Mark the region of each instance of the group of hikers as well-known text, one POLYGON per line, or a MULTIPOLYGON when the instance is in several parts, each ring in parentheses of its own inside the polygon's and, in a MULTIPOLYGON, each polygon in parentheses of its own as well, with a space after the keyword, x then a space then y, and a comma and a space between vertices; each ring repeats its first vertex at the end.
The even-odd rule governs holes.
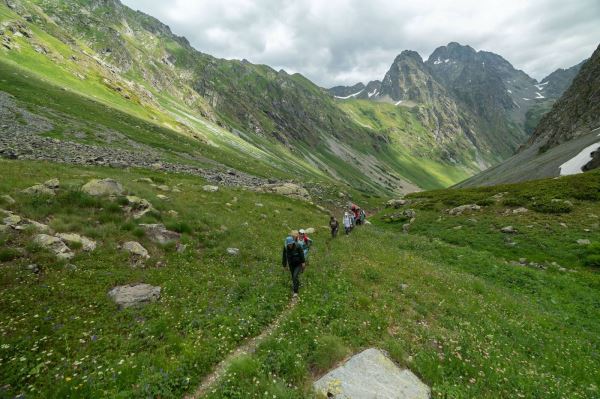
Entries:
MULTIPOLYGON (((313 241, 309 238, 304 229, 300 229, 297 234, 292 234, 286 237, 282 255, 282 265, 284 268, 288 267, 291 273, 292 278, 293 298, 297 298, 300 285, 299 276, 305 269, 308 260, 309 250, 313 241)), ((355 226, 364 224, 366 220, 366 213, 356 205, 352 204, 344 214, 343 225, 347 236, 355 226)), ((339 221, 333 216, 331 216, 329 226, 330 226, 332 238, 336 237, 339 230, 339 221)))
MULTIPOLYGON (((366 214, 364 210, 354 204, 352 204, 349 209, 349 210, 344 213, 343 221, 342 221, 346 235, 350 234, 350 233, 355 226, 364 224, 366 220, 366 214)), ((332 238, 336 237, 339 230, 339 223, 337 219, 333 216, 331 216, 330 221, 330 225, 332 238)))

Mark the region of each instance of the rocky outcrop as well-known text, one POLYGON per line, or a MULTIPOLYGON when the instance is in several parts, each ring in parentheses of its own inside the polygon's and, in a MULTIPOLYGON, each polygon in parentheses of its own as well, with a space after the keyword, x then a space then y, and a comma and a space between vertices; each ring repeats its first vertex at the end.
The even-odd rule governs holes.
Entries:
POLYGON ((133 285, 116 286, 108 292, 108 296, 121 308, 126 308, 136 306, 144 305, 149 303, 159 301, 161 291, 161 287, 154 286, 147 284, 131 284, 133 285))
POLYGON ((422 382, 411 371, 406 369, 402 370, 380 350, 372 348, 364 351, 352 357, 342 365, 328 373, 313 384, 315 391, 324 397, 341 399, 352 398, 404 399, 430 399, 430 388, 422 382))
POLYGON ((60 233, 55 235, 56 237, 69 244, 75 243, 81 245, 82 250, 88 252, 92 251, 96 249, 97 243, 89 238, 72 233, 60 233))
POLYGON ((82 191, 90 195, 95 196, 109 196, 122 195, 124 190, 122 185, 118 182, 112 179, 107 178, 102 180, 96 179, 91 180, 82 187, 82 191))
POLYGON ((42 247, 49 250, 55 254, 59 259, 71 259, 74 255, 70 249, 60 238, 52 236, 45 234, 40 234, 34 237, 33 243, 42 247))
POLYGON ((125 242, 121 247, 121 249, 127 252, 135 258, 140 259, 147 259, 150 257, 148 252, 140 243, 133 241, 125 242))

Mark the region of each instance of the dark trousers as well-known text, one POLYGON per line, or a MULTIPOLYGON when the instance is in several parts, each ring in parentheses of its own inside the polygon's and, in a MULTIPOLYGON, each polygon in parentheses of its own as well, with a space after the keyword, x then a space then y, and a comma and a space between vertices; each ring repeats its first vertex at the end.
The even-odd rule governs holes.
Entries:
POLYGON ((331 230, 332 238, 335 238, 337 235, 339 228, 332 228, 331 230))
POLYGON ((298 293, 300 285, 300 283, 299 276, 302 271, 302 267, 301 264, 297 264, 299 265, 289 265, 289 268, 291 273, 292 279, 293 291, 294 293, 298 293))

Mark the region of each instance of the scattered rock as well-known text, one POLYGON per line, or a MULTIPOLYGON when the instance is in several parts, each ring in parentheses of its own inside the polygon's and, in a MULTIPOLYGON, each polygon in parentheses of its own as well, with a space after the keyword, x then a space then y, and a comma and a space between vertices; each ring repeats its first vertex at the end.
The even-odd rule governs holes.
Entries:
POLYGON ((410 209, 403 211, 403 213, 402 213, 404 217, 411 219, 411 222, 410 220, 411 225, 414 221, 412 219, 416 218, 416 211, 412 209, 410 209))
POLYGON ((461 225, 453 227, 453 230, 460 230, 464 227, 461 225))
POLYGON ((206 185, 204 186, 203 187, 203 191, 208 192, 216 192, 220 189, 219 188, 218 186, 210 185, 206 185))
POLYGON ((400 288, 403 292, 404 291, 409 288, 408 284, 402 283, 404 284, 400 284, 400 288))
POLYGON ((564 228, 568 228, 568 225, 565 223, 561 223, 563 222, 559 223, 560 226, 564 228))
POLYGON ((174 193, 180 193, 182 192, 179 188, 175 187, 170 190, 174 193))
POLYGON ((51 196, 55 195, 55 191, 51 189, 42 184, 37 184, 35 185, 30 187, 23 190, 22 189, 22 193, 29 195, 47 195, 51 196))
POLYGON ((161 288, 147 284, 134 284, 130 285, 120 286, 115 287, 108 292, 109 297, 118 304, 120 308, 126 308, 134 306, 142 305, 157 301, 160 297, 161 288))
POLYGON ((3 220, 4 225, 14 228, 22 222, 22 218, 20 216, 16 215, 13 214, 6 217, 3 220))
POLYGON ((86 237, 77 234, 71 233, 60 233, 56 235, 56 237, 67 243, 78 243, 82 245, 82 249, 87 252, 92 251, 96 249, 96 242, 86 237))
POLYGON ((131 242, 125 242, 121 247, 122 250, 129 252, 132 256, 147 259, 150 257, 148 252, 140 243, 133 241, 129 241, 131 242))
POLYGON ((577 242, 578 245, 590 245, 591 243, 592 242, 588 239, 578 239, 577 242))
POLYGON ((516 234, 517 232, 517 230, 512 226, 506 226, 502 228, 501 227, 501 232, 507 234, 516 234))
POLYGON ((258 207, 263 207, 265 206, 261 203, 255 203, 255 206, 258 207))
POLYGON ((153 180, 150 178, 140 178, 135 181, 140 182, 142 182, 150 184, 153 184, 153 180))
POLYGON ((39 266, 36 264, 31 264, 27 266, 26 265, 26 270, 27 270, 35 274, 39 274, 40 270, 39 266))
POLYGON ((181 235, 178 233, 173 231, 167 230, 163 224, 140 224, 144 229, 149 238, 153 241, 163 244, 173 241, 179 240, 181 235))
POLYGON ((282 184, 267 184, 257 188, 256 191, 268 193, 272 193, 305 201, 311 201, 310 193, 303 187, 299 185, 294 183, 287 182, 282 184))
POLYGON ((182 244, 178 242, 176 245, 176 252, 179 253, 184 253, 187 249, 187 245, 183 244, 182 244))
POLYGON ((124 191, 122 185, 118 182, 112 179, 104 179, 102 180, 94 179, 82 186, 82 191, 90 195, 95 196, 101 196, 122 195, 123 191, 124 191))
POLYGON ((339 192, 338 194, 338 198, 345 198, 346 196, 346 194, 342 192, 339 192))
POLYGON ((73 272, 77 271, 78 267, 74 264, 70 263, 66 265, 65 266, 65 270, 72 272, 73 272))
POLYGON ((58 258, 63 259, 69 259, 74 256, 70 249, 66 245, 60 238, 52 236, 45 234, 38 234, 34 239, 34 243, 53 252, 58 258))
POLYGON ((521 214, 529 212, 528 208, 520 207, 519 208, 512 210, 512 214, 521 214))
POLYGON ((403 230, 403 233, 407 234, 409 233, 410 227, 411 225, 407 223, 402 226, 403 230))
POLYGON ((1 197, 4 202, 9 205, 12 205, 16 203, 16 201, 9 195, 2 195, 1 197))
POLYGON ((180 214, 177 211, 173 210, 169 210, 167 213, 168 215, 174 217, 176 217, 180 214))
POLYGON ((56 190, 59 189, 60 185, 60 183, 59 179, 55 178, 45 182, 43 185, 48 188, 52 190, 56 190))
POLYGON ((156 197, 159 199, 164 201, 169 199, 169 197, 165 195, 161 194, 158 194, 156 197))
POLYGON ((314 234, 316 232, 315 228, 309 227, 311 228, 306 228, 305 231, 306 234, 314 234))
POLYGON ((341 399, 356 398, 400 399, 404 398, 419 399, 430 399, 430 388, 422 382, 411 371, 406 369, 402 370, 381 351, 374 348, 370 348, 354 356, 337 368, 328 373, 313 384, 315 391, 324 397, 341 399))
POLYGON ((168 192, 170 191, 170 187, 166 185, 158 185, 157 188, 162 191, 168 192))
POLYGON ((126 198, 129 204, 129 211, 132 215, 134 219, 138 219, 142 217, 146 214, 154 209, 151 203, 144 199, 140 198, 136 196, 127 196, 126 198))
POLYGON ((393 200, 389 200, 386 204, 386 208, 392 208, 397 209, 407 204, 407 201, 403 199, 391 199, 393 200))
POLYGON ((227 253, 232 256, 238 256, 240 254, 240 250, 237 248, 227 248, 227 253))
POLYGON ((448 212, 450 215, 457 216, 462 215, 464 212, 469 211, 478 211, 482 208, 478 205, 474 204, 466 204, 468 205, 463 205, 456 207, 452 209, 448 212))

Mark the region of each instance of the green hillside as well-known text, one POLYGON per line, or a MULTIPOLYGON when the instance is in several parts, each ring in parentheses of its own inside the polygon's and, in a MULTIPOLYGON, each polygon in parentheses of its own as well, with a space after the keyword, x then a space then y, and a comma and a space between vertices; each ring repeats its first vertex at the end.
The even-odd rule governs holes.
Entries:
POLYGON ((413 195, 405 208, 389 209, 371 219, 373 223, 331 242, 326 225, 328 216, 310 204, 278 196, 222 187, 215 193, 205 192, 199 178, 137 169, 126 170, 3 160, 0 194, 12 196, 14 203, 1 196, 4 222, 8 212, 43 223, 58 233, 78 233, 96 241, 96 250, 86 253, 81 245, 69 244, 74 258, 62 261, 35 243, 36 225, 22 229, 4 228, 0 234, 0 315, 2 395, 10 397, 180 397, 195 390, 200 381, 226 354, 266 328, 283 311, 289 300, 289 273, 280 269, 282 239, 292 228, 315 227, 310 265, 302 278, 301 299, 253 355, 239 357, 205 397, 226 398, 264 397, 311 398, 310 382, 346 356, 372 345, 387 350, 394 361, 412 370, 433 389, 433 397, 501 397, 590 398, 596 396, 600 377, 598 304, 599 176, 596 172, 561 179, 481 189, 433 191, 413 195), (90 179, 110 177, 123 184, 125 192, 149 200, 155 210, 136 220, 127 215, 125 198, 90 197, 79 188, 90 179), (107 294, 116 285, 144 283, 162 287, 159 301, 119 311, 107 294), (156 244, 141 223, 163 223, 168 229, 181 233, 180 244, 156 244), (57 177, 61 183, 54 196, 23 194, 21 189, 57 177), (127 241, 138 241, 149 251, 149 260, 135 259, 118 247, 127 241), (444 209, 478 202, 483 208, 452 217, 444 209), (407 207, 417 212, 408 235, 401 233, 407 207), (239 256, 227 255, 226 248, 240 248, 239 256), (527 213, 513 213, 517 207, 528 207, 527 213), (510 224, 514 234, 499 231, 510 224), (591 245, 577 244, 585 238, 591 245))

